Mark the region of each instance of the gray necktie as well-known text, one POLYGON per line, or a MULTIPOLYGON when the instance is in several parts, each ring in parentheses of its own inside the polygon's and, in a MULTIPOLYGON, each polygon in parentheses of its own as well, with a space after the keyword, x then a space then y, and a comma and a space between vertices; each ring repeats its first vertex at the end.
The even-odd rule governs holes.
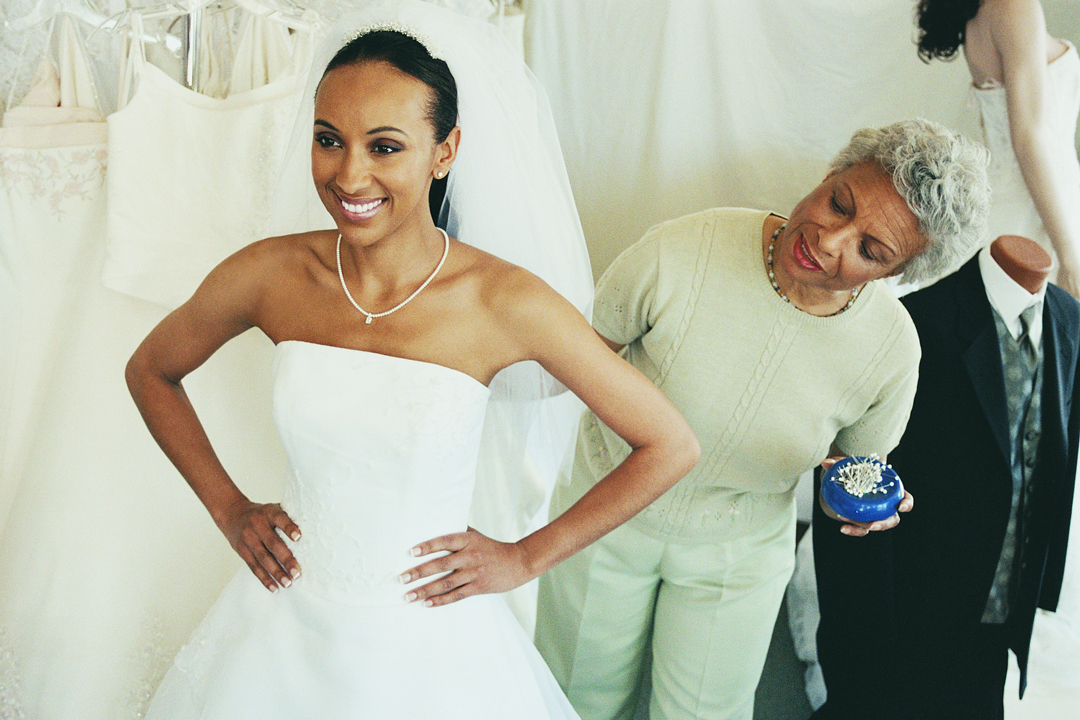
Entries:
POLYGON ((1035 323, 1038 305, 1031 305, 1020 314, 1020 319, 1022 327, 1021 335, 1017 342, 1027 351, 1030 360, 1033 364, 1037 361, 1038 355, 1038 351, 1031 338, 1029 332, 1034 321, 1035 323))

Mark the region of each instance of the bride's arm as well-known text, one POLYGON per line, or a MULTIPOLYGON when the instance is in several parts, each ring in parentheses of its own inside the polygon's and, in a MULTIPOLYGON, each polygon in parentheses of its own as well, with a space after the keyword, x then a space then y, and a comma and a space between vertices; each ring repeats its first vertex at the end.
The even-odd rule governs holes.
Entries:
POLYGON ((1010 0, 979 10, 990 11, 990 32, 1002 64, 1012 145, 1026 185, 1060 263, 1057 283, 1076 297, 1080 291, 1080 208, 1070 206, 1065 182, 1056 176, 1053 158, 1053 130, 1046 107, 1046 95, 1048 90, 1047 49, 1048 37, 1042 8, 1037 0, 1010 0))
POLYGON ((274 528, 280 528, 296 541, 300 531, 278 505, 262 505, 251 502, 233 482, 219 460, 183 387, 182 379, 205 362, 223 344, 251 327, 249 318, 260 291, 252 273, 250 251, 240 251, 213 270, 190 299, 163 319, 140 344, 126 365, 125 374, 129 390, 152 436, 194 491, 228 541, 262 583, 271 591, 291 584, 291 579, 299 575, 299 565, 274 528))
POLYGON ((479 593, 508 591, 542 574, 640 512, 673 485, 696 464, 700 451, 695 435, 672 403, 639 371, 614 353, 571 304, 534 279, 533 287, 519 289, 518 300, 504 316, 515 337, 523 344, 528 358, 536 360, 580 398, 605 423, 633 448, 628 457, 559 517, 516 543, 500 543, 473 531, 445 536, 423 543, 413 550, 417 556, 447 550, 451 554, 418 566, 402 576, 403 583, 451 570, 450 574, 408 593, 407 599, 440 606, 479 593))

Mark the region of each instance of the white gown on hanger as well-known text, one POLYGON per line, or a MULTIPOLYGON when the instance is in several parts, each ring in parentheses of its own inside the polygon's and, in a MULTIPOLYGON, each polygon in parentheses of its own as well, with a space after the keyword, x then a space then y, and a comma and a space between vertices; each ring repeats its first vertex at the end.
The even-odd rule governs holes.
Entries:
POLYGON ((28 458, 36 421, 42 410, 51 365, 41 362, 61 351, 71 327, 71 305, 77 297, 94 240, 101 235, 104 205, 105 119, 96 108, 85 64, 70 21, 60 20, 60 69, 50 60, 41 61, 25 99, 3 115, 0 139, 0 290, 0 337, 4 337, 0 368, 0 533, 18 477, 28 458))
MULTIPOLYGON (((105 255, 106 126, 100 114, 87 121, 88 107, 65 107, 63 88, 81 83, 79 47, 75 35, 60 38, 67 62, 57 74, 44 73, 37 90, 5 119, 23 124, 0 129, 0 280, 4 304, 0 314, 0 437, 3 441, 0 499, 0 682, 0 717, 33 720, 137 720, 178 650, 241 563, 147 432, 124 384, 124 365, 137 345, 169 309, 107 288, 100 282, 105 255)), ((241 485, 255 496, 278 497, 287 462, 270 419, 269 370, 273 347, 264 337, 249 332, 233 341, 184 382, 226 466, 241 485)), ((71 97, 86 96, 85 88, 72 89, 71 97)))
POLYGON ((274 416, 292 465, 282 504, 304 534, 292 547, 304 573, 293 586, 271 593, 245 568, 238 573, 177 659, 152 703, 146 720, 259 718, 263 720, 439 717, 445 720, 577 718, 539 655, 500 596, 480 595, 437 609, 406 603, 399 574, 419 562, 408 550, 422 540, 466 529, 476 474, 477 456, 489 390, 472 377, 436 364, 299 341, 280 342, 275 361, 274 416))
POLYGON ((310 57, 312 37, 304 31, 282 36, 278 23, 256 16, 247 16, 248 25, 239 41, 227 98, 213 97, 188 89, 146 59, 139 18, 132 22, 135 39, 128 61, 137 84, 130 102, 108 118, 110 160, 108 173, 107 258, 102 279, 110 288, 174 308, 186 301, 210 270, 232 253, 267 234, 273 192, 291 124, 301 100, 301 91, 310 57))

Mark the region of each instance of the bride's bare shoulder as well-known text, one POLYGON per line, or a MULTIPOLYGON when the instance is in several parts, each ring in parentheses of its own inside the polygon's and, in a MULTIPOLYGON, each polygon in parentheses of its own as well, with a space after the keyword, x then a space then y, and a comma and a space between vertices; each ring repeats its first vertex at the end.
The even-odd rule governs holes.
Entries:
POLYGON ((508 261, 468 245, 460 244, 464 259, 460 267, 461 276, 476 292, 480 301, 496 310, 505 311, 518 304, 535 302, 555 293, 542 279, 529 271, 508 261))
POLYGON ((245 279, 255 282, 266 283, 285 282, 310 276, 317 273, 320 268, 333 267, 333 241, 326 230, 271 237, 256 241, 240 249, 224 260, 211 274, 228 277, 234 280, 245 279))

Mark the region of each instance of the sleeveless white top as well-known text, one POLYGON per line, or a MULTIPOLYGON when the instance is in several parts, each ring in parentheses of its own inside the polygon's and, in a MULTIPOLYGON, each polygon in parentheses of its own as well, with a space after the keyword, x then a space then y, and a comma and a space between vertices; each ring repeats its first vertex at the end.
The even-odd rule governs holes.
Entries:
POLYGON ((129 104, 108 117, 109 165, 108 171, 107 258, 103 274, 104 284, 116 290, 175 308, 187 299, 210 270, 227 256, 264 235, 273 189, 302 88, 312 38, 304 33, 282 37, 273 21, 253 16, 251 20, 265 35, 262 42, 241 42, 232 68, 249 80, 284 68, 283 74, 258 87, 232 92, 225 98, 210 97, 185 88, 147 60, 138 30, 129 61, 137 86, 129 104))

